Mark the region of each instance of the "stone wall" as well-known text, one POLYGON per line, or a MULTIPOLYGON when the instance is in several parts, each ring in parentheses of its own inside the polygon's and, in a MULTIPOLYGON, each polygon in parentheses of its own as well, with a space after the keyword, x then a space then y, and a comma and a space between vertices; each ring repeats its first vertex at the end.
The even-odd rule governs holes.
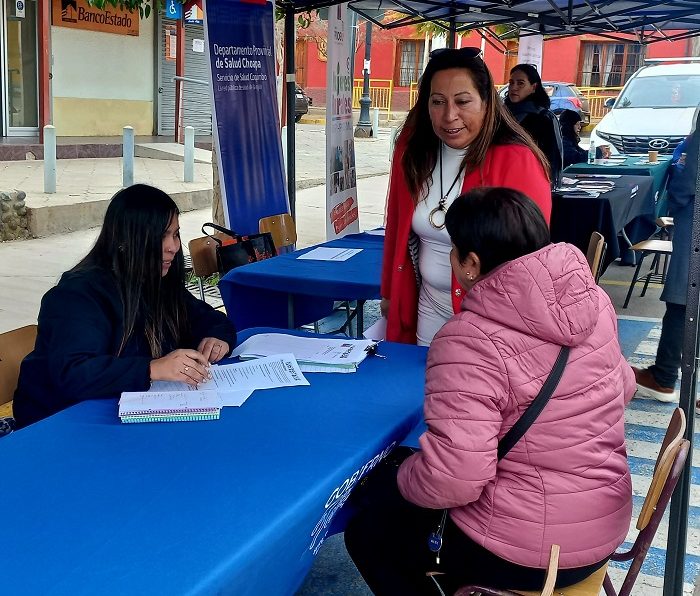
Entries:
POLYGON ((27 239, 31 237, 29 230, 29 226, 27 210, 25 203, 26 194, 22 191, 14 190, 16 191, 0 192, 0 241, 27 239))

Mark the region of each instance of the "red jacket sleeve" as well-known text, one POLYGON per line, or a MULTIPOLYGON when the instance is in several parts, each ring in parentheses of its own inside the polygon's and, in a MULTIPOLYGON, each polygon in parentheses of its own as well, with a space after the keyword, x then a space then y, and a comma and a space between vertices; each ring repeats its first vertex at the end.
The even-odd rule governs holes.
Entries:
POLYGON ((386 203, 385 222, 385 235, 380 295, 384 298, 390 299, 392 275, 395 260, 396 240, 400 218, 401 192, 405 185, 403 181, 404 174, 401 162, 405 145, 400 136, 393 157, 386 203))

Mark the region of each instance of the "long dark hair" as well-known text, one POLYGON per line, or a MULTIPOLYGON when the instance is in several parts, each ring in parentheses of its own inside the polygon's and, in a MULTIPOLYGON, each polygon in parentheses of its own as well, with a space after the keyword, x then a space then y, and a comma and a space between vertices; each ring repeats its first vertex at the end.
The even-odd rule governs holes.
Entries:
POLYGON ((133 332, 137 318, 143 317, 146 338, 153 358, 162 356, 165 339, 177 344, 181 335, 181 331, 187 323, 184 299, 184 259, 181 246, 176 254, 167 275, 162 276, 163 236, 174 217, 179 214, 178 207, 169 195, 157 188, 142 184, 137 184, 118 191, 112 198, 106 212, 102 229, 92 249, 71 271, 79 271, 95 267, 112 272, 116 280, 123 306, 124 330, 117 356, 121 353, 133 332))
POLYGON ((471 251, 480 258, 481 274, 486 274, 502 264, 541 249, 550 243, 549 231, 541 210, 532 200, 522 193, 513 189, 497 187, 480 187, 464 193, 452 203, 445 216, 445 225, 451 239, 457 250, 460 262, 464 261, 471 251))
POLYGON ((528 101, 532 101, 536 106, 549 109, 552 101, 544 89, 540 75, 534 65, 522 63, 517 65, 511 69, 510 74, 511 76, 517 71, 523 72, 531 84, 536 84, 535 91, 524 100, 528 101))
POLYGON ((490 73, 484 62, 479 58, 469 57, 459 50, 445 50, 433 56, 428 63, 420 81, 417 101, 407 116, 401 135, 405 140, 406 146, 402 158, 402 164, 407 185, 415 203, 424 198, 423 193, 427 184, 432 182, 431 176, 436 164, 441 141, 433 129, 429 115, 429 102, 432 80, 436 73, 446 69, 457 68, 467 70, 485 106, 485 114, 483 126, 477 137, 467 148, 464 163, 467 172, 475 170, 483 164, 488 150, 492 145, 517 144, 527 146, 537 157, 541 163, 545 172, 549 172, 549 167, 546 157, 503 105, 498 96, 490 73))

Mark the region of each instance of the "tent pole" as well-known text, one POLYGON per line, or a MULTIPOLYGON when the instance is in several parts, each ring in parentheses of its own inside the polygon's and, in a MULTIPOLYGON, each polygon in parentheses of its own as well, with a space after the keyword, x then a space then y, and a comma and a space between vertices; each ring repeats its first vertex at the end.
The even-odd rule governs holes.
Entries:
POLYGON ((287 129, 286 142, 287 166, 287 183, 290 212, 291 216, 295 219, 295 192, 296 188, 295 177, 295 105, 296 93, 295 70, 295 14, 294 9, 291 5, 285 12, 285 21, 284 26, 285 36, 285 58, 286 110, 287 129))
POLYGON ((685 325, 681 370, 682 374, 679 406, 685 411, 687 425, 685 438, 691 442, 688 460, 671 499, 663 592, 664 596, 682 596, 684 575, 690 490, 695 416, 694 412, 697 387, 698 325, 700 294, 698 290, 700 286, 700 200, 700 156, 699 154, 691 242, 685 325))

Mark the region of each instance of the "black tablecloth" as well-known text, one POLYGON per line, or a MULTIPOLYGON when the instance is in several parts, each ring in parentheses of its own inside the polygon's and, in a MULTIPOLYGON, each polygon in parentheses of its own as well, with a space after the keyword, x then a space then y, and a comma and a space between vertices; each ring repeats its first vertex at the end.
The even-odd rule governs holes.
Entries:
POLYGON ((553 204, 551 220, 551 236, 553 242, 566 242, 576 245, 585 255, 592 232, 599 231, 605 238, 607 245, 604 267, 621 255, 621 249, 616 236, 624 229, 631 242, 635 243, 648 237, 655 229, 654 219, 655 207, 653 187, 653 179, 648 176, 621 176, 615 180, 615 188, 595 198, 565 196, 557 192, 553 193, 553 204))

